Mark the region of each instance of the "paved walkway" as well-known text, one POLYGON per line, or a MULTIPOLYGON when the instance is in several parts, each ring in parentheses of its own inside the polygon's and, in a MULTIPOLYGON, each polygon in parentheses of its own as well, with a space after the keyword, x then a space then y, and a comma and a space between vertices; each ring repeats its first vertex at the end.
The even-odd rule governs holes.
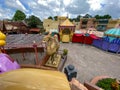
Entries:
POLYGON ((64 49, 65 48, 69 50, 68 55, 68 59, 65 65, 66 67, 69 63, 70 64, 74 65, 77 70, 78 74, 77 78, 82 84, 85 81, 90 81, 93 77, 101 75, 105 75, 120 79, 120 54, 116 54, 108 52, 103 51, 95 47, 87 45, 85 45, 77 43, 62 43, 60 49, 64 49))

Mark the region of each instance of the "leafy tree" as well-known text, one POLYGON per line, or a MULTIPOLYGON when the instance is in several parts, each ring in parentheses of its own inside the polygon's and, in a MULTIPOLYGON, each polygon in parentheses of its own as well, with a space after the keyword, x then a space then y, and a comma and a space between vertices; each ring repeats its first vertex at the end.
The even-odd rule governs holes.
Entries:
POLYGON ((108 19, 113 18, 109 15, 107 14, 103 16, 97 15, 93 16, 97 19, 108 19))
POLYGON ((69 19, 72 23, 73 20, 70 18, 69 19))
POLYGON ((69 19, 72 23, 73 21, 78 22, 80 21, 81 15, 79 15, 75 18, 69 18, 69 19))
POLYGON ((58 17, 59 16, 54 16, 54 20, 57 21, 58 17))
POLYGON ((76 19, 77 22, 79 22, 81 17, 81 15, 78 15, 76 19))
POLYGON ((52 20, 54 19, 50 16, 47 18, 52 20))
POLYGON ((94 18, 99 19, 101 17, 99 15, 95 15, 94 18))
POLYGON ((83 15, 83 18, 92 18, 92 16, 88 14, 87 13, 84 17, 83 15))
POLYGON ((113 18, 109 15, 107 14, 103 16, 106 20, 107 19, 113 18))
POLYGON ((76 18, 69 18, 69 19, 71 22, 75 21, 76 23, 76 18))
POLYGON ((26 20, 27 22, 29 27, 34 28, 36 28, 39 24, 41 27, 42 23, 41 20, 37 17, 33 15, 32 15, 27 19, 26 20))
POLYGON ((12 20, 17 21, 21 21, 25 19, 26 17, 25 13, 19 10, 17 10, 14 15, 12 20))

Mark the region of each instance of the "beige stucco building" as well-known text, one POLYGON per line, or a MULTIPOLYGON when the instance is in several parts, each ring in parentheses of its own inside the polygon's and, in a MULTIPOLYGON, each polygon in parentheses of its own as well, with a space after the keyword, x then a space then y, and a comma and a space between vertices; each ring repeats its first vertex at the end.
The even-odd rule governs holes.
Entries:
POLYGON ((78 28, 83 29, 94 27, 96 27, 96 23, 97 25, 96 20, 95 18, 81 18, 80 21, 80 27, 78 28))
POLYGON ((76 27, 75 26, 75 30, 79 30, 80 28, 80 22, 77 22, 73 21, 73 23, 76 27))
POLYGON ((120 19, 109 19, 108 26, 107 24, 107 29, 110 29, 118 26, 119 23, 120 25, 120 19))
POLYGON ((58 30, 58 26, 62 23, 68 18, 66 17, 60 16, 62 17, 58 16, 58 20, 57 21, 50 19, 44 19, 43 21, 43 25, 46 32, 47 32, 54 29, 54 30, 58 30))

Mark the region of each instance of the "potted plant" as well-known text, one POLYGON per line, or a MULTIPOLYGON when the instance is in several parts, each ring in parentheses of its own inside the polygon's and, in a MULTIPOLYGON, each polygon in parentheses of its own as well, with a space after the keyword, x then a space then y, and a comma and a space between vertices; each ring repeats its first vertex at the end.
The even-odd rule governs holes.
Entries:
POLYGON ((69 49, 63 49, 62 57, 63 59, 67 58, 68 50, 69 49))
POLYGON ((110 78, 104 78, 106 79, 99 80, 96 84, 97 86, 105 90, 120 90, 120 86, 116 79, 110 78))
POLYGON ((67 49, 63 49, 63 55, 67 55, 68 54, 68 50, 67 49))

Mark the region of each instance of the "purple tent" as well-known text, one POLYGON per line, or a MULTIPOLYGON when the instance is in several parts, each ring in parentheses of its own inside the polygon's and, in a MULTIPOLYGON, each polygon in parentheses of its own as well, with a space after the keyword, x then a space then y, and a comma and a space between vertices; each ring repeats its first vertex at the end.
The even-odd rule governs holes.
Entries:
POLYGON ((101 48, 106 51, 108 50, 110 42, 109 37, 106 37, 103 39, 102 46, 101 48))
POLYGON ((105 35, 106 35, 112 38, 111 39, 110 41, 112 41, 109 46, 108 50, 114 52, 118 52, 116 53, 120 52, 120 27, 116 27, 118 28, 113 28, 106 31, 105 30, 105 35), (112 39, 115 38, 117 39, 112 39))
POLYGON ((108 50, 112 52, 117 52, 119 50, 120 46, 120 39, 116 38, 118 39, 114 39, 110 44, 108 50))
POLYGON ((117 52, 118 53, 120 53, 120 46, 117 52))
POLYGON ((92 45, 98 48, 101 48, 103 40, 100 38, 98 39, 94 39, 92 45))
POLYGON ((20 68, 19 64, 10 57, 9 55, 1 53, 0 56, 0 73, 6 72, 12 70, 14 70, 20 68))

